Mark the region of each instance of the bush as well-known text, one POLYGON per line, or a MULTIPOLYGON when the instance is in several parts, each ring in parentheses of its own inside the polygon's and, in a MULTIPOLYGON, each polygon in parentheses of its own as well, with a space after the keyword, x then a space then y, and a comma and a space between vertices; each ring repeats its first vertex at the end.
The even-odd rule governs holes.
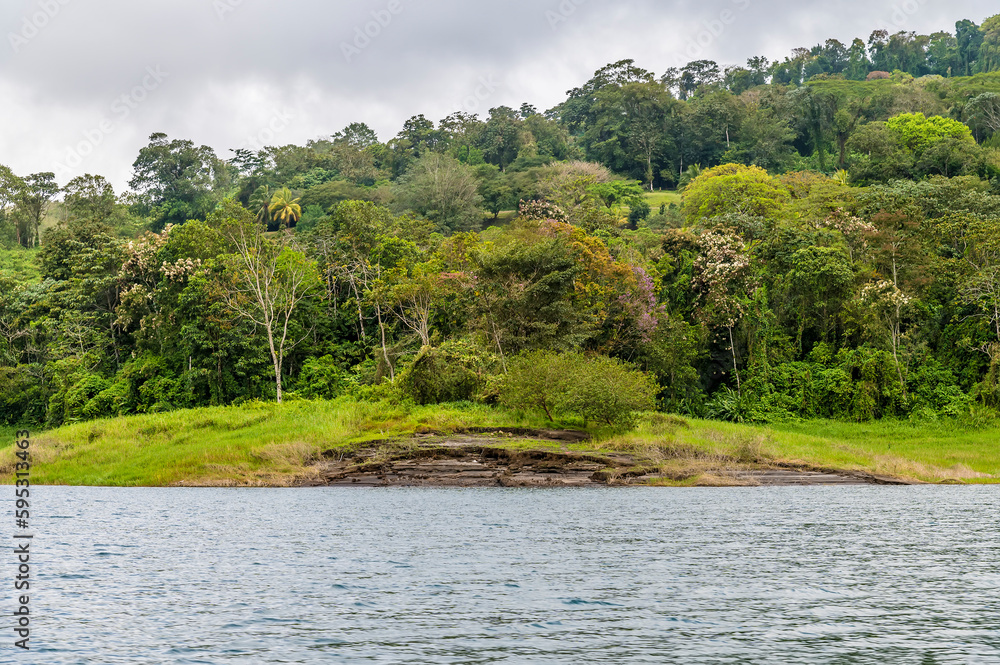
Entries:
POLYGON ((37 370, 37 367, 19 366, 14 368, 0 367, 0 423, 11 425, 20 425, 39 424, 44 421, 44 410, 45 398, 42 387, 43 383, 32 376, 32 370, 37 370))
POLYGON ((462 342, 447 342, 438 348, 424 348, 417 357, 412 365, 401 377, 402 388, 417 404, 424 405, 473 400, 484 386, 487 370, 493 364, 492 359, 473 346, 462 342))
POLYGON ((644 200, 640 199, 633 202, 630 207, 629 219, 629 227, 633 229, 638 228, 639 223, 648 219, 651 213, 651 206, 644 200))
POLYGON ((326 355, 318 358, 309 358, 304 363, 297 384, 297 394, 307 399, 325 399, 332 400, 344 393, 349 384, 347 373, 340 367, 331 355, 326 355))
POLYGON ((536 351, 523 354, 511 360, 500 390, 500 399, 503 404, 516 409, 536 409, 544 411, 552 422, 558 414, 577 414, 587 420, 593 420, 616 426, 633 426, 637 412, 654 409, 659 388, 652 377, 618 360, 602 356, 588 357, 578 353, 558 353, 547 351, 536 351))

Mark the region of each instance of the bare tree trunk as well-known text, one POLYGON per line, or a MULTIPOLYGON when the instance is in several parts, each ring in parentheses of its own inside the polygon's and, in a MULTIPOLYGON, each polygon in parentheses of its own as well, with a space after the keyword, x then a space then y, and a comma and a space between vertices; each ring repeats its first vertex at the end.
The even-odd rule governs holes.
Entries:
POLYGON ((394 369, 388 354, 385 333, 385 329, 381 312, 381 308, 380 304, 376 303, 376 311, 381 337, 381 344, 384 358, 390 373, 390 381, 394 383, 394 369))
POLYGON ((740 375, 738 371, 736 354, 735 353, 735 349, 732 325, 727 327, 729 335, 735 377, 737 381, 738 393, 742 395, 740 375))

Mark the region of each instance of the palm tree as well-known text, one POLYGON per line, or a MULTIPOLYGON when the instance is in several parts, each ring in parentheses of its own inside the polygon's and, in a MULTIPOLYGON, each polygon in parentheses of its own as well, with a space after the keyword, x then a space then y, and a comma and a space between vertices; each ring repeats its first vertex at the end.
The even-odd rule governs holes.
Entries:
POLYGON ((270 208, 272 196, 270 188, 266 185, 262 185, 252 194, 249 201, 251 211, 256 211, 256 219, 259 224, 265 225, 269 225, 271 221, 271 215, 270 208))
POLYGON ((294 198, 291 191, 286 187, 275 193, 271 201, 269 211, 275 221, 277 221, 283 226, 289 227, 294 223, 298 222, 302 214, 302 210, 299 204, 300 198, 294 198))
POLYGON ((687 169, 680 175, 678 186, 678 191, 683 191, 687 186, 692 181, 702 174, 702 168, 700 164, 695 164, 693 165, 689 165, 687 169))

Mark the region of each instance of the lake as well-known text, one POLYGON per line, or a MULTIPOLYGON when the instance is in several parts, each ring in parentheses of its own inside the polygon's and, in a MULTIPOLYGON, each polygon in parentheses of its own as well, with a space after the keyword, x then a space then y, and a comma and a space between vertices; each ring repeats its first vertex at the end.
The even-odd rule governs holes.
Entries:
MULTIPOLYGON (((923 486, 695 489, 460 490, 450 489, 310 489, 282 490, 35 488, 31 653, 13 649, 13 631, 4 630, 0 662, 21 663, 808 663, 1000 663, 1000 487, 923 486)), ((3 558, 9 581, 15 574, 12 554, 3 558)), ((3 611, 9 617, 15 608, 8 590, 3 611)))

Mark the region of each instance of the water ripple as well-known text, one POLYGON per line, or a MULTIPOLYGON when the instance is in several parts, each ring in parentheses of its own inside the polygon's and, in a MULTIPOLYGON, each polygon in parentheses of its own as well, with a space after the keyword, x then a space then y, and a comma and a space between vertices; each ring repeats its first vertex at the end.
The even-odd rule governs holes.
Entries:
POLYGON ((1000 663, 1000 488, 951 487, 754 489, 464 490, 419 489, 207 490, 40 488, 33 495, 40 515, 32 551, 38 563, 32 588, 33 656, 44 664, 109 663, 792 663, 881 664, 1000 663))

